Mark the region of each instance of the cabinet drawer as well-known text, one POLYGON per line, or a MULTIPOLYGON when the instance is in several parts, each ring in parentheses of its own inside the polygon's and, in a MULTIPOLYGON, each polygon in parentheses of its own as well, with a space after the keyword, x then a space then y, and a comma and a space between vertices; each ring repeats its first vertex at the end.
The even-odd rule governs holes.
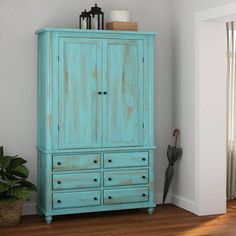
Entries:
POLYGON ((80 207, 87 206, 93 206, 100 205, 100 198, 101 196, 100 191, 84 191, 84 192, 64 193, 53 194, 53 209, 66 208, 80 207))
POLYGON ((149 162, 148 157, 148 152, 135 152, 133 153, 120 153, 104 154, 104 168, 113 168, 126 167, 130 167, 147 166, 149 162))
POLYGON ((149 200, 149 193, 148 188, 132 188, 130 189, 124 189, 108 190, 104 190, 104 204, 107 205, 112 204, 131 203, 140 202, 144 202, 149 200))
POLYGON ((131 170, 127 171, 119 171, 105 172, 104 175, 104 186, 115 186, 130 185, 143 184, 147 184, 149 181, 149 174, 148 170, 131 170))
POLYGON ((68 174, 59 174, 53 175, 53 189, 56 190, 71 189, 76 188, 80 188, 99 187, 101 182, 100 179, 100 173, 98 172, 94 173, 88 173, 68 174))
POLYGON ((62 171, 77 170, 96 169, 100 168, 101 159, 100 154, 92 154, 90 155, 78 155, 58 156, 54 156, 53 159, 53 170, 56 171, 62 171))

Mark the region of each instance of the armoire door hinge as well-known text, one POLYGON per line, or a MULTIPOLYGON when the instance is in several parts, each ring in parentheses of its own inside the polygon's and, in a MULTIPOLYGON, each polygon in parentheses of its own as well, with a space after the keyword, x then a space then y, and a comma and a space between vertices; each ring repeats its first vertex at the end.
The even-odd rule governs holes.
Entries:
POLYGON ((142 123, 142 127, 144 130, 144 123, 142 123))
POLYGON ((59 131, 59 124, 58 126, 58 133, 59 131))
POLYGON ((58 57, 58 62, 59 60, 59 55, 58 57))
POLYGON ((142 61, 144 64, 144 58, 143 56, 142 61))

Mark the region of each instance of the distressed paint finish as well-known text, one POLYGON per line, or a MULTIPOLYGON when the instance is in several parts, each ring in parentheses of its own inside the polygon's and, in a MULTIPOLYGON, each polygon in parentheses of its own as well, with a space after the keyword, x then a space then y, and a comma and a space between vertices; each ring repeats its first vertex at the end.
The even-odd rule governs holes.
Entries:
POLYGON ((87 173, 77 173, 63 174, 59 174, 53 175, 53 190, 75 189, 83 188, 100 187, 101 183, 101 181, 100 172, 91 172, 87 173))
POLYGON ((100 191, 82 191, 84 192, 66 193, 61 193, 53 194, 53 208, 57 209, 60 208, 65 208, 78 207, 91 206, 100 205, 100 191))
POLYGON ((109 147, 120 146, 142 146, 142 125, 143 121, 142 104, 143 97, 142 96, 142 81, 143 77, 142 70, 142 61, 143 53, 141 40, 120 40, 110 39, 106 41, 106 58, 104 67, 107 71, 105 79, 105 85, 107 92, 107 96, 104 97, 104 115, 103 124, 104 130, 104 146, 109 147))
POLYGON ((104 154, 104 168, 118 168, 131 167, 144 166, 148 166, 149 160, 148 152, 133 152, 129 153, 112 153, 104 154))
POLYGON ((56 171, 80 170, 95 169, 99 169, 101 164, 101 159, 100 154, 87 154, 83 155, 75 155, 57 156, 53 156, 53 170, 56 171))
POLYGON ((76 38, 61 38, 59 41, 59 125, 60 129, 59 136, 59 148, 80 148, 101 146, 101 96, 97 95, 101 88, 101 41, 96 39, 82 38, 84 39, 76 38))
POLYGON ((124 186, 133 185, 148 184, 149 180, 149 171, 144 169, 145 170, 134 170, 110 171, 104 172, 104 186, 124 186))
POLYGON ((155 206, 154 158, 153 119, 153 59, 154 33, 110 31, 88 31, 72 29, 43 29, 38 31, 38 172, 38 213, 45 216, 46 223, 51 223, 53 215, 70 214, 125 209, 148 208, 150 214, 155 206))
POLYGON ((149 197, 148 188, 134 188, 132 189, 123 189, 105 190, 104 193, 104 204, 121 204, 125 203, 142 202, 148 201, 149 197))

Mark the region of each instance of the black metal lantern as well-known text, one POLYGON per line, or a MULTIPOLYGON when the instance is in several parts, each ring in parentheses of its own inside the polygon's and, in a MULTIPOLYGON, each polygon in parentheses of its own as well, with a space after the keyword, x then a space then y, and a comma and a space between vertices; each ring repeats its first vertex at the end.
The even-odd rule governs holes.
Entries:
POLYGON ((92 17, 91 16, 92 28, 95 29, 104 29, 104 14, 101 10, 101 8, 96 5, 98 4, 95 4, 95 6, 91 8, 90 12, 89 12, 92 17))
POLYGON ((86 8, 81 14, 79 20, 79 25, 80 29, 91 29, 91 18, 90 13, 86 11, 86 8))

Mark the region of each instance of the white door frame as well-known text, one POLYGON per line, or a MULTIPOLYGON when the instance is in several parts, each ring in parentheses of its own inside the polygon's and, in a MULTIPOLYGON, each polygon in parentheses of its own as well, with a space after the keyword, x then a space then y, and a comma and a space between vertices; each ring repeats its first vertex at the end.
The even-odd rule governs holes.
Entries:
POLYGON ((225 22, 233 20, 236 20, 236 3, 234 3, 220 6, 199 12, 195 13, 195 105, 195 194, 195 206, 194 213, 199 215, 222 214, 226 212, 226 84, 226 33, 225 22))

